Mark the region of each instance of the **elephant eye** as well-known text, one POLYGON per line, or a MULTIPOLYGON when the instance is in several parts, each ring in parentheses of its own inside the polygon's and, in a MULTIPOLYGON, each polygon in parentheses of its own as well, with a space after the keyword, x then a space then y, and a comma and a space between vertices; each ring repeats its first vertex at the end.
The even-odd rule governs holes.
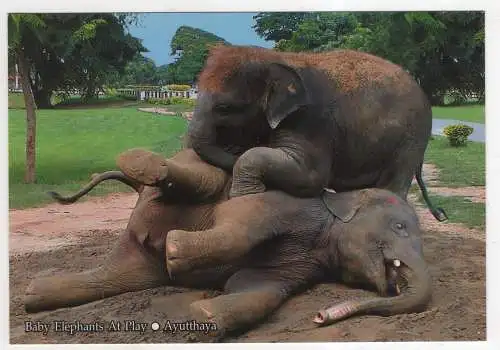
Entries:
POLYGON ((407 228, 406 224, 400 222, 396 222, 393 226, 393 230, 399 235, 404 236, 408 236, 408 232, 407 234, 406 229, 407 228))

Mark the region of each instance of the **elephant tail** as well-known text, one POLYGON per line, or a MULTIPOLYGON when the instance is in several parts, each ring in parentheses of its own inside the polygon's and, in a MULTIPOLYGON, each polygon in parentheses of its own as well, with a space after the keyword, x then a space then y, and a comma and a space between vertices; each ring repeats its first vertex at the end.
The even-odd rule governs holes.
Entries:
POLYGON ((75 202, 89 192, 96 186, 100 183, 107 180, 116 180, 125 184, 131 187, 139 193, 142 192, 143 185, 134 180, 130 178, 120 171, 109 171, 98 174, 92 175, 91 181, 75 194, 70 196, 65 197, 56 192, 52 191, 46 192, 55 200, 61 204, 70 204, 75 202))
POLYGON ((437 208, 432 204, 430 199, 428 193, 427 189, 422 177, 423 169, 423 160, 418 166, 415 176, 418 184, 422 193, 423 198, 433 216, 440 222, 446 221, 449 218, 443 208, 437 207, 437 208))

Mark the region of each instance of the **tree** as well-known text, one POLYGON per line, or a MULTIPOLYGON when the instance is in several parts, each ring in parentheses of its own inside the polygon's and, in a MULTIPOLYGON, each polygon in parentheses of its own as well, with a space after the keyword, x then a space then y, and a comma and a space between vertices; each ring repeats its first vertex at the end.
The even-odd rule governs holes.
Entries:
POLYGON ((156 71, 156 75, 158 82, 158 84, 162 85, 166 85, 171 84, 175 82, 175 78, 173 68, 175 68, 171 65, 169 64, 165 64, 160 66, 158 66, 156 71))
MULTIPOLYGON (((83 102, 87 101, 96 96, 98 90, 108 81, 112 73, 123 74, 128 63, 138 56, 139 52, 147 52, 147 49, 143 47, 140 40, 125 32, 123 25, 114 14, 94 14, 90 15, 81 15, 84 24, 71 35, 72 46, 69 54, 65 60, 65 80, 69 80, 70 84, 80 89, 83 102)), ((152 75, 151 79, 154 79, 155 64, 150 60, 152 75)))
POLYGON ((30 35, 40 37, 40 30, 45 27, 45 23, 39 15, 33 14, 8 14, 8 35, 9 55, 18 64, 21 83, 26 109, 27 130, 26 139, 26 164, 25 183, 35 183, 36 148, 36 106, 30 82, 30 63, 25 53, 24 37, 30 35))
POLYGON ((81 90, 83 99, 89 99, 96 94, 97 90, 113 76, 123 72, 126 65, 137 53, 147 51, 138 39, 125 32, 125 26, 135 18, 122 14, 88 14, 69 13, 65 14, 45 14, 39 15, 46 25, 40 39, 28 33, 23 37, 25 54, 30 60, 33 72, 31 82, 33 92, 38 108, 51 108, 51 95, 57 90, 68 91, 76 89, 81 90))
POLYGON ((160 79, 158 74, 158 70, 153 60, 142 55, 138 52, 132 61, 128 62, 125 68, 123 73, 115 84, 123 86, 126 85, 157 85, 160 79))
POLYGON ((283 51, 304 51, 321 50, 340 46, 344 36, 350 33, 356 28, 357 20, 353 14, 343 13, 326 12, 324 13, 318 13, 314 16, 309 16, 296 25, 297 28, 287 40, 283 39, 277 42, 276 49, 283 51))
POLYGON ((211 33, 199 29, 186 26, 180 26, 177 30, 172 39, 171 44, 171 55, 177 55, 176 61, 168 66, 170 67, 169 77, 172 79, 171 83, 192 83, 196 81, 198 75, 202 69, 208 54, 210 46, 219 43, 230 45, 226 40, 211 33))
POLYGON ((293 33, 297 31, 301 23, 308 19, 311 19, 315 17, 315 13, 297 12, 273 12, 269 13, 261 12, 254 16, 255 23, 252 27, 260 37, 264 38, 267 41, 273 41, 278 42, 281 40, 288 40, 292 38, 293 33))

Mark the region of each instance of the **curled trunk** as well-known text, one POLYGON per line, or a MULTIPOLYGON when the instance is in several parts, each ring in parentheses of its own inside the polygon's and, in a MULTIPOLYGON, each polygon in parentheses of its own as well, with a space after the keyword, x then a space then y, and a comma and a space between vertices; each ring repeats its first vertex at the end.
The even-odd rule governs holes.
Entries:
POLYGON ((196 115, 197 112, 195 110, 195 116, 189 125, 188 134, 187 147, 192 148, 202 160, 212 165, 220 168, 228 172, 232 172, 233 167, 236 162, 238 157, 217 144, 217 131, 214 125, 207 125, 208 121, 200 121, 196 115))
POLYGON ((379 297, 345 302, 320 310, 314 320, 314 322, 322 326, 330 324, 355 315, 368 314, 387 316, 404 313, 419 312, 427 305, 431 298, 432 292, 431 278, 426 264, 422 257, 413 252, 408 253, 406 249, 405 258, 400 260, 405 264, 398 268, 398 277, 400 294, 393 297, 379 297))

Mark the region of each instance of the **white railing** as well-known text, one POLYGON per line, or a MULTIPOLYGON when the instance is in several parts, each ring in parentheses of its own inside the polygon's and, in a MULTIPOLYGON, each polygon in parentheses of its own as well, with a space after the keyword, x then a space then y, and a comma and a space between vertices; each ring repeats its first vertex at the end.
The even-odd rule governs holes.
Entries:
POLYGON ((149 99, 166 99, 174 97, 194 99, 198 98, 197 97, 197 92, 193 89, 185 91, 162 91, 154 90, 132 89, 117 89, 117 92, 123 95, 130 96, 135 96, 138 100, 143 101, 149 99))

